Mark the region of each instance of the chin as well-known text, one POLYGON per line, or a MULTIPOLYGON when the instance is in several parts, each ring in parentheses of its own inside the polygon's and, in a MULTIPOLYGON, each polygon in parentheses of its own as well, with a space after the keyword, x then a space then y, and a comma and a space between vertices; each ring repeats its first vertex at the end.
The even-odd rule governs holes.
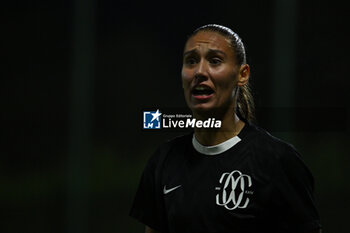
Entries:
POLYGON ((232 111, 234 112, 234 108, 232 105, 218 106, 218 107, 208 103, 203 103, 201 104, 193 104, 189 106, 194 116, 201 116, 207 118, 211 117, 214 118, 219 119, 221 118, 232 111))
POLYGON ((211 106, 209 106, 206 104, 193 104, 190 108, 193 114, 196 115, 202 115, 206 116, 215 115, 216 111, 216 109, 211 106))

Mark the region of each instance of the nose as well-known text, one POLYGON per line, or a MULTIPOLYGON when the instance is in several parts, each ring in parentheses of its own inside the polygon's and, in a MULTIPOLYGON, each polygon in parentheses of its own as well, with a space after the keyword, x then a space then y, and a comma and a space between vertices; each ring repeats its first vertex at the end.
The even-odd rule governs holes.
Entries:
POLYGON ((198 63, 197 68, 195 72, 195 77, 199 82, 204 80, 208 78, 207 65, 206 65, 204 60, 203 59, 198 63))

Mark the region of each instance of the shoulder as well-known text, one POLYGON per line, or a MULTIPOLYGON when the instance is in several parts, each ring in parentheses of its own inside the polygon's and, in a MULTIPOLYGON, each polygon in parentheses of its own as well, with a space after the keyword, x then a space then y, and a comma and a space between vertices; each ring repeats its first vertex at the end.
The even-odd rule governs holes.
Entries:
POLYGON ((164 161, 168 158, 170 154, 175 154, 173 153, 181 154, 181 152, 188 149, 188 148, 191 144, 192 134, 194 133, 187 133, 187 134, 175 137, 171 139, 165 141, 160 144, 153 155, 149 159, 148 163, 153 165, 156 164, 160 165, 164 163, 164 161))
POLYGON ((251 147, 255 149, 268 154, 272 156, 276 159, 284 159, 285 155, 290 156, 288 155, 293 154, 298 157, 300 156, 295 147, 291 144, 270 134, 269 132, 264 129, 253 124, 249 123, 247 132, 248 131, 245 135, 246 141, 248 141, 251 147))
POLYGON ((264 129, 249 123, 247 132, 245 138, 248 144, 251 151, 256 155, 256 159, 260 160, 269 161, 270 165, 274 166, 278 166, 285 170, 291 170, 297 167, 301 169, 307 169, 304 161, 301 155, 295 147, 294 145, 276 137, 272 135, 264 129))
POLYGON ((278 173, 277 176, 280 176, 281 173, 285 174, 288 177, 295 179, 298 177, 301 179, 307 180, 313 187, 313 177, 311 172, 307 166, 302 156, 296 148, 291 144, 272 135, 265 130, 259 127, 254 125, 250 125, 252 133, 251 139, 252 137, 253 148, 261 152, 259 156, 268 157, 273 171, 278 173))
POLYGON ((191 142, 193 134, 194 133, 187 133, 187 134, 175 137, 164 142, 158 147, 157 151, 162 154, 166 154, 171 151, 175 149, 182 149, 188 147, 188 146, 191 142))

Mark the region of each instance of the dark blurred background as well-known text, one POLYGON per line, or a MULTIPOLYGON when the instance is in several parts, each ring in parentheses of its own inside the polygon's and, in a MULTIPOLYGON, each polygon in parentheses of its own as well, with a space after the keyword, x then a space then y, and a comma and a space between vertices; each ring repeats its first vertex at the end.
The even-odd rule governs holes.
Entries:
POLYGON ((143 232, 143 225, 127 216, 145 163, 158 144, 183 132, 151 131, 142 130, 142 109, 154 110, 163 107, 177 108, 185 106, 180 80, 183 47, 187 36, 197 27, 209 23, 218 23, 230 27, 240 35, 245 43, 252 72, 251 83, 258 111, 257 123, 275 135, 295 145, 314 175, 316 182, 315 194, 325 232, 348 233, 349 187, 350 172, 349 159, 349 96, 348 92, 349 38, 348 9, 339 1, 295 1, 291 0, 259 1, 168 1, 56 0, 52 1, 4 1, 1 8, 1 101, 0 194, 0 232, 34 232, 38 233, 61 232, 143 232))

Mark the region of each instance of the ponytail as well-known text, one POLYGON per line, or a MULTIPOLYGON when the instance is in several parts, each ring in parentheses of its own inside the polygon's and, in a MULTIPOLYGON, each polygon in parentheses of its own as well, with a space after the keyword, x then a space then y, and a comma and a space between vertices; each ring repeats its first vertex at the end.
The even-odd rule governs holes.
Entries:
POLYGON ((255 107, 253 97, 252 95, 248 84, 245 85, 238 88, 238 94, 237 103, 236 112, 239 117, 248 122, 253 122, 255 121, 255 117, 254 113, 255 107))
MULTIPOLYGON (((246 64, 246 54, 244 45, 241 39, 238 34, 231 30, 231 29, 221 25, 213 24, 209 24, 198 28, 194 31, 190 37, 197 33, 201 31, 211 31, 216 32, 224 36, 229 39, 236 56, 236 60, 238 65, 246 64)), ((236 108, 236 113, 238 117, 245 121, 250 122, 255 122, 254 109, 254 101, 248 83, 246 85, 239 87, 237 91, 238 92, 236 108)))

